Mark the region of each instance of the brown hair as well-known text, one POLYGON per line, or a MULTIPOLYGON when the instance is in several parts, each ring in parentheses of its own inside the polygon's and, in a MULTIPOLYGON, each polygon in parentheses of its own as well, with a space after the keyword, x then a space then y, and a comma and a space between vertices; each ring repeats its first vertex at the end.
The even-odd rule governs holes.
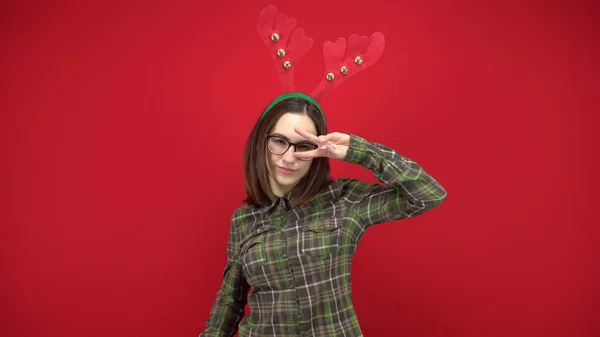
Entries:
MULTIPOLYGON (((266 136, 270 133, 281 116, 287 113, 305 114, 313 121, 318 135, 327 134, 326 123, 319 109, 313 104, 301 98, 288 98, 274 105, 255 125, 248 139, 244 153, 246 199, 243 201, 249 205, 269 205, 276 196, 271 191, 266 161, 268 153, 266 146, 266 136)), ((293 205, 303 205, 309 202, 331 182, 329 158, 320 157, 313 159, 310 168, 307 173, 294 188, 292 195, 294 196, 293 205)))

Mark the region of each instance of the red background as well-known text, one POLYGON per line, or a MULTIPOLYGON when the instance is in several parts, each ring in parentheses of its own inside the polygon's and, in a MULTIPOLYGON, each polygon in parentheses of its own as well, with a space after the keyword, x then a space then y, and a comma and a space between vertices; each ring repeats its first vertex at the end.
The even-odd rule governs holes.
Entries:
MULTIPOLYGON (((202 331, 221 281, 230 215, 244 197, 241 153, 250 129, 265 105, 281 90, 279 80, 255 27, 258 14, 268 1, 124 1, 4 1, 0 6, 1 47, 0 92, 2 168, 0 315, 2 336, 195 336, 202 331)), ((316 44, 297 66, 298 89, 310 92, 323 76, 322 42, 355 33, 365 36, 380 30, 387 36, 386 50, 379 62, 322 99, 331 131, 352 133, 392 147, 420 163, 447 188, 450 196, 441 207, 421 217, 373 227, 362 241, 353 265, 353 286, 356 309, 366 336, 599 336, 600 253, 597 247, 600 217, 592 208, 598 199, 598 66, 599 54, 597 4, 580 1, 328 1, 276 2, 280 11, 295 17, 316 44)), ((333 174, 374 181, 370 172, 349 163, 333 162, 333 174)))

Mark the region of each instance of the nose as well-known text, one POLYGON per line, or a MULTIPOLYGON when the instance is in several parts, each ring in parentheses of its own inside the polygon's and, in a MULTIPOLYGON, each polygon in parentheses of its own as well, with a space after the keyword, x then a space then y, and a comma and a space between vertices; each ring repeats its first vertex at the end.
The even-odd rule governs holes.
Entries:
POLYGON ((289 149, 283 155, 283 161, 286 162, 291 163, 295 162, 297 158, 293 155, 293 152, 296 150, 294 145, 291 145, 289 149))

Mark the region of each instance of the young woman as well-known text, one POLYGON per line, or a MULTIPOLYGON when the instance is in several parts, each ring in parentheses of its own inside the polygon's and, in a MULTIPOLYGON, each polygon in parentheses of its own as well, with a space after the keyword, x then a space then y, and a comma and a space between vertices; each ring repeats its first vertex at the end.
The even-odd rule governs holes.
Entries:
POLYGON ((339 336, 352 337, 363 336, 352 303, 350 270, 353 254, 366 229, 375 224, 403 219, 421 214, 439 205, 446 197, 446 191, 416 163, 386 146, 368 141, 356 135, 335 132, 327 134, 325 119, 318 103, 310 96, 299 93, 282 94, 263 114, 252 131, 245 150, 246 204, 235 210, 232 219, 227 251, 228 261, 221 286, 202 337, 233 336, 239 329, 239 336, 339 336), (372 184, 348 178, 330 180, 329 158, 348 161, 370 169, 381 184, 372 184), (244 307, 248 303, 252 314, 244 317, 244 307))

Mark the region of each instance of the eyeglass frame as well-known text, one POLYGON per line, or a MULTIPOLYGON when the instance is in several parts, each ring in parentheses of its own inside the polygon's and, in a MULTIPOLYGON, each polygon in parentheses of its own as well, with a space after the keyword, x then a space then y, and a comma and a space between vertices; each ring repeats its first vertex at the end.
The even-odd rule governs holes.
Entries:
MULTIPOLYGON (((315 146, 314 150, 318 149, 318 145, 312 143, 307 141, 298 143, 293 143, 288 139, 285 137, 281 135, 275 134, 270 134, 266 136, 266 142, 267 150, 271 153, 275 155, 283 155, 289 150, 292 145, 294 146, 294 152, 297 152, 297 145, 307 145, 307 144, 315 146), (278 138, 284 140, 288 143, 288 148, 283 152, 279 154, 275 153, 271 151, 268 145, 271 138, 278 138)), ((314 158, 297 158, 304 161, 309 161, 313 159, 314 158)))

